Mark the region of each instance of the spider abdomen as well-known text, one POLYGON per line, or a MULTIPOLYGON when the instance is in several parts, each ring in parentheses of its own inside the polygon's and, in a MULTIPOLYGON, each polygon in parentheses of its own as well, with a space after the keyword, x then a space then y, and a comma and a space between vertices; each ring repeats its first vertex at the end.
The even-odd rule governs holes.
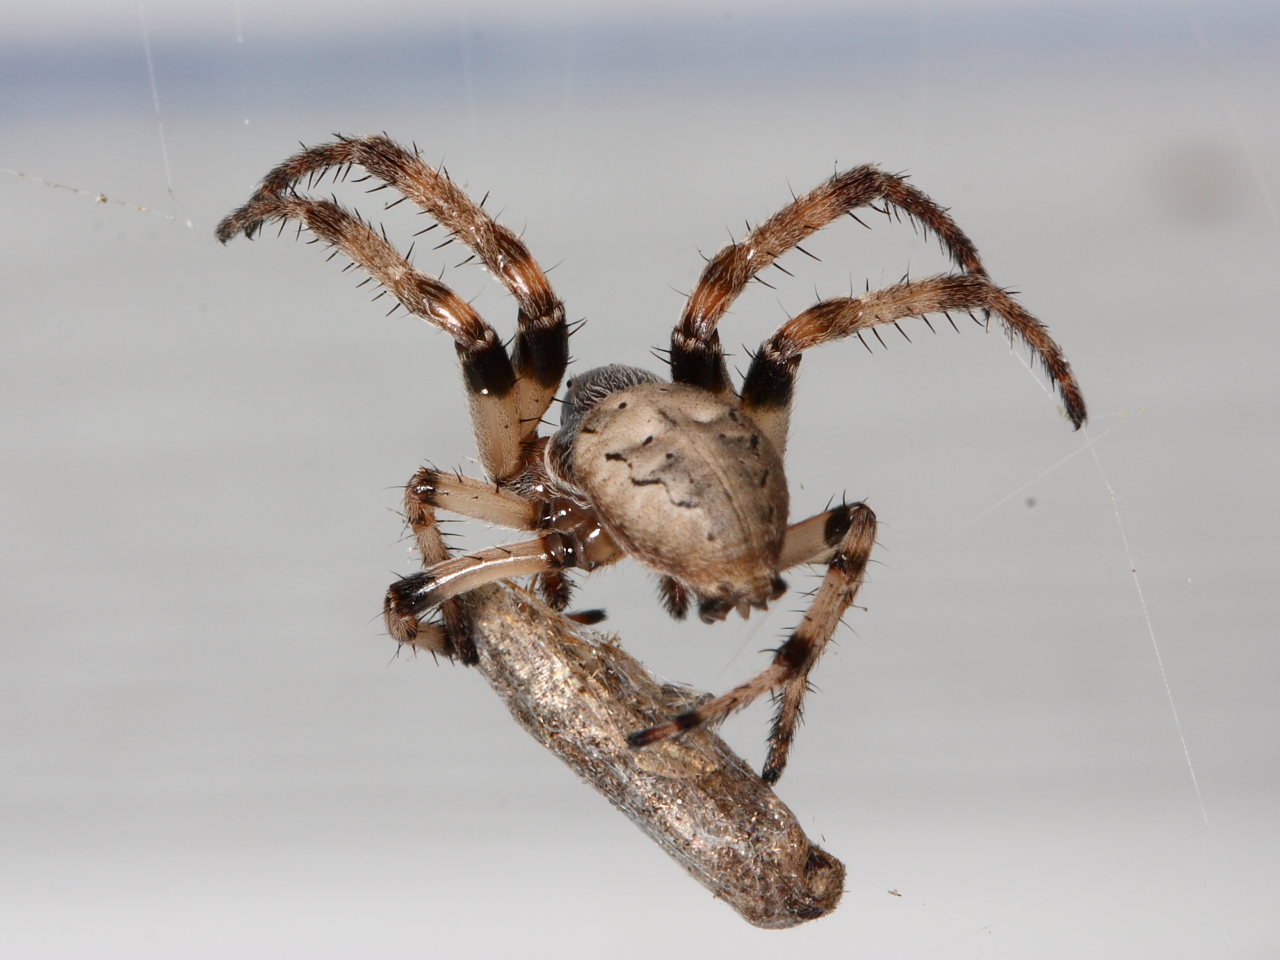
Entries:
POLYGON ((779 593, 778 566, 788 515, 788 492, 781 458, 758 426, 738 405, 694 386, 659 382, 639 384, 616 392, 595 404, 584 418, 572 449, 574 480, 585 492, 603 525, 625 550, 655 570, 673 577, 702 598, 727 611, 732 606, 762 606, 779 593))

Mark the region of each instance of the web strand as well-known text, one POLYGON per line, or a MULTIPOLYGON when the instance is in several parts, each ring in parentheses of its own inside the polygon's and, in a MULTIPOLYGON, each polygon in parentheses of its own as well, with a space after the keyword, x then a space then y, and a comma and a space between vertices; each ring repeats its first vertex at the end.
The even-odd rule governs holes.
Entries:
POLYGON ((193 229, 192 220, 179 221, 175 216, 135 202, 110 198, 104 193, 87 190, 7 167, 0 167, 0 173, 26 180, 51 189, 66 191, 90 200, 95 203, 105 205, 111 204, 124 207, 134 211, 148 214, 171 222, 184 224, 188 229, 193 229))
POLYGON ((1109 498, 1139 604, 1160 677, 1164 687, 1170 712, 1178 735, 1191 783, 1193 787, 1202 821, 1205 827, 1209 827, 1209 818, 1188 744, 1145 595, 1119 506, 1118 499, 1095 448, 1095 440, 1089 436, 1087 426, 1083 430, 1086 436, 1087 444, 1109 498))
POLYGON ((174 192, 172 172, 163 121, 152 52, 144 7, 140 1, 137 9, 155 114, 168 194, 176 210, 176 197, 174 192))

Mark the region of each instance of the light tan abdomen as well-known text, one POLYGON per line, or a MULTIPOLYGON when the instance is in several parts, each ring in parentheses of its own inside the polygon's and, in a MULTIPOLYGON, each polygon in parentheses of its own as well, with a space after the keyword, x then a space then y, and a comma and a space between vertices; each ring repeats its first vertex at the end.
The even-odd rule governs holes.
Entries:
POLYGON ((639 560, 704 595, 753 599, 771 593, 787 519, 788 493, 781 459, 757 425, 738 407, 694 386, 646 382, 606 397, 587 414, 573 448, 573 473, 611 535, 639 560))

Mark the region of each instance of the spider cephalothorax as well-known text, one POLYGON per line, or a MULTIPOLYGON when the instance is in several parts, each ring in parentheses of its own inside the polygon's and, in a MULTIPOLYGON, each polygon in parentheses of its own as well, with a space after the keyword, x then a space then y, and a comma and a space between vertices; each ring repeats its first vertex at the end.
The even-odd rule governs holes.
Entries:
POLYGON ((637 368, 611 364, 570 379, 558 431, 542 438, 537 431, 568 365, 568 331, 563 306, 522 240, 492 219, 445 175, 385 136, 340 139, 299 153, 270 172, 251 200, 219 224, 218 239, 254 235, 266 220, 294 221, 342 252, 388 290, 405 309, 444 328, 456 343, 485 481, 422 467, 405 488, 405 513, 425 568, 392 584, 383 603, 388 631, 400 641, 472 663, 476 653, 456 598, 479 585, 532 574, 550 605, 564 610, 571 592, 565 570, 590 570, 630 555, 658 573, 664 605, 681 618, 694 601, 704 622, 764 607, 787 589, 781 574, 802 564, 826 563, 828 570, 804 617, 759 676, 629 739, 637 748, 723 717, 771 691, 779 701, 763 778, 775 782, 785 765, 812 669, 859 590, 875 537, 876 517, 864 503, 842 504, 792 524, 783 461, 796 374, 804 350, 902 319, 952 311, 993 313, 1041 359, 1076 428, 1085 420, 1084 402, 1065 358, 1042 324, 989 279, 972 243, 943 209, 900 177, 864 165, 836 175, 778 212, 710 259, 671 336, 671 382, 637 368), (856 297, 825 300, 789 320, 757 350, 739 393, 729 381, 717 323, 749 281, 812 233, 846 213, 878 203, 935 235, 961 272, 900 283, 856 297), (518 303, 518 327, 511 354, 490 325, 443 283, 418 272, 379 232, 336 201, 301 196, 297 182, 355 166, 415 202, 506 286, 518 303), (539 535, 530 540, 452 558, 435 519, 438 508, 539 535))

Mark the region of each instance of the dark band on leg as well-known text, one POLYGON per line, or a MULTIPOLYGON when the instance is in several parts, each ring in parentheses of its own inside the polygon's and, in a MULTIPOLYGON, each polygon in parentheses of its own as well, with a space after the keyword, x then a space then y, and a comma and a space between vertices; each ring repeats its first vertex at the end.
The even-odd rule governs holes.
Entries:
POLYGON ((500 398, 507 396, 515 385, 515 376, 510 359, 502 343, 496 340, 477 348, 471 349, 458 348, 465 384, 470 393, 500 398))
POLYGON ((793 632, 785 643, 775 651, 773 664, 784 667, 790 672, 797 672, 808 669, 810 662, 818 648, 813 638, 801 634, 797 632, 793 632))
POLYGON ((743 386, 742 398, 744 407, 750 412, 757 410, 769 410, 790 406, 793 398, 795 383, 795 370, 799 358, 781 359, 762 351, 754 357, 743 386))
POLYGON ((830 510, 823 531, 824 540, 828 546, 836 546, 845 535, 850 527, 854 509, 861 504, 844 504, 830 510))
POLYGON ((559 384, 568 363, 568 331, 563 319, 563 311, 561 307, 559 320, 548 326, 538 326, 521 311, 519 315, 519 330, 516 336, 513 351, 513 365, 518 378, 530 379, 540 388, 554 390, 559 384))
POLYGON ((713 333, 710 339, 703 341, 684 336, 678 330, 672 335, 669 363, 673 382, 696 386, 718 394, 722 394, 732 391, 720 343, 718 333, 713 333))

